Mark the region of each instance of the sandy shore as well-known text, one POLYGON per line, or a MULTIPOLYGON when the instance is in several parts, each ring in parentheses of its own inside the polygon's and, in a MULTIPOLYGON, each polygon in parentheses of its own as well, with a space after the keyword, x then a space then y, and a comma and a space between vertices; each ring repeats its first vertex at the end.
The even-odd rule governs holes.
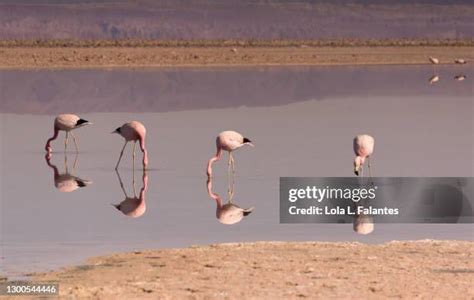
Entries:
POLYGON ((255 47, 249 46, 191 47, 10 47, 4 46, 0 48, 0 68, 6 69, 11 68, 95 68, 136 67, 198 66, 233 66, 276 65, 351 65, 374 64, 429 64, 428 57, 434 56, 440 59, 442 63, 453 63, 454 58, 463 58, 469 61, 474 61, 474 46, 441 46, 369 47, 365 46, 323 47, 301 45, 296 47, 287 46, 271 47, 263 46, 255 47))
POLYGON ((393 242, 375 245, 355 243, 333 243, 311 242, 304 243, 270 242, 227 244, 194 247, 182 249, 156 250, 111 255, 91 259, 84 265, 44 274, 33 274, 32 281, 55 281, 60 283, 60 294, 63 298, 80 297, 111 299, 155 298, 164 299, 212 299, 216 298, 237 299, 261 299, 320 298, 334 297, 339 298, 421 298, 470 299, 474 296, 474 243, 457 241, 418 241, 414 242, 393 242))

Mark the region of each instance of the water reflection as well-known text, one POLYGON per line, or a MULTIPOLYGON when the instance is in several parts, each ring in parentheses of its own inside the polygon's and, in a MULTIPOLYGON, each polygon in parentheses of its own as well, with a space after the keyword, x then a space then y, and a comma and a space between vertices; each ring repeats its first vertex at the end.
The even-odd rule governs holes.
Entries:
POLYGON ((321 100, 374 96, 388 96, 403 97, 420 95, 433 96, 472 96, 472 90, 469 85, 458 85, 454 88, 447 83, 443 89, 434 89, 427 82, 432 76, 443 76, 452 78, 456 74, 463 74, 469 77, 473 72, 472 65, 441 65, 438 71, 435 66, 423 65, 421 66, 394 66, 284 67, 226 68, 190 68, 134 70, 125 69, 107 70, 100 69, 88 70, 40 70, 33 72, 26 70, 10 70, 0 71, 2 98, 0 105, 0 112, 43 114, 53 114, 71 111, 78 113, 117 112, 161 112, 238 107, 243 106, 251 107, 284 105, 314 99, 321 100))
POLYGON ((238 223, 252 212, 254 208, 252 207, 246 209, 242 208, 237 205, 233 203, 234 189, 234 183, 232 180, 232 184, 229 180, 228 193, 228 199, 226 204, 224 204, 219 194, 214 192, 212 188, 212 178, 208 178, 207 183, 207 188, 208 194, 210 198, 216 201, 216 217, 220 223, 230 225, 238 223))
POLYGON ((374 230, 374 223, 373 218, 369 215, 361 214, 354 216, 353 223, 353 231, 359 234, 366 235, 372 233, 374 230))
MULTIPOLYGON (((363 213, 362 210, 371 208, 371 202, 367 199, 363 200, 356 202, 352 202, 352 210, 356 213, 353 217, 353 231, 358 234, 365 235, 371 234, 374 230, 375 226, 374 218, 371 214, 363 213)), ((363 177, 359 179, 359 183, 361 187, 365 187, 370 188, 376 187, 375 182, 374 184, 373 179, 370 175, 369 177, 363 177)))
POLYGON ((112 204, 116 209, 120 211, 125 215, 133 218, 137 218, 142 216, 146 211, 146 193, 148 185, 148 177, 146 172, 143 172, 142 177, 142 187, 140 191, 139 196, 137 198, 135 183, 135 171, 133 168, 132 183, 133 193, 133 197, 128 196, 119 172, 120 171, 116 170, 117 177, 119 181, 120 186, 125 196, 125 200, 124 200, 118 204, 112 204))
POLYGON ((439 82, 440 78, 440 76, 438 75, 433 75, 428 79, 430 80, 428 80, 430 84, 433 84, 439 82))
POLYGON ((54 185, 59 191, 64 192, 72 192, 80 188, 85 187, 93 183, 91 180, 82 179, 74 175, 75 174, 78 158, 78 153, 76 153, 73 165, 72 171, 70 174, 68 167, 68 160, 67 155, 68 154, 64 153, 64 166, 65 172, 60 174, 57 167, 51 161, 51 155, 47 154, 45 155, 45 159, 48 166, 53 169, 54 175, 54 185))

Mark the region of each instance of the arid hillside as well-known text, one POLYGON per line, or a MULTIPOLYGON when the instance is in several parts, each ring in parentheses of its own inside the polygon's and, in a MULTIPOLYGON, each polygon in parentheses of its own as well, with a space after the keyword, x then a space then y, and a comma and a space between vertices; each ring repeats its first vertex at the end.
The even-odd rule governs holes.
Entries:
POLYGON ((382 4, 376 1, 229 1, 206 0, 194 1, 192 5, 187 1, 150 1, 146 0, 128 1, 38 1, 26 0, 20 1, 0 0, 0 39, 309 39, 332 38, 441 38, 462 39, 474 37, 474 3, 467 1, 386 1, 382 4))

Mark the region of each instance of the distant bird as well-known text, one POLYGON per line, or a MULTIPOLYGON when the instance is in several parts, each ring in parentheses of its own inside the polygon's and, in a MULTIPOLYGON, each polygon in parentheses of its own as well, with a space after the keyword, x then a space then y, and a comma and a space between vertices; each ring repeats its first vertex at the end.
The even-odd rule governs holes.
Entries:
POLYGON ((467 77, 466 75, 460 74, 458 76, 457 74, 454 78, 455 80, 460 81, 464 81, 467 77))
POLYGON ((432 84, 433 84, 439 81, 440 80, 440 76, 438 75, 434 75, 429 78, 429 83, 432 84))
POLYGON ((437 58, 433 57, 429 57, 429 61, 433 64, 435 64, 435 65, 440 63, 440 60, 437 58))
POLYGON ((366 134, 362 134, 355 137, 353 141, 353 148, 356 156, 354 160, 354 172, 356 176, 362 175, 363 163, 364 165, 366 158, 368 161, 369 176, 371 176, 370 171, 370 157, 373 153, 375 140, 372 136, 366 134))
POLYGON ((220 223, 224 224, 229 225, 235 224, 241 221, 245 217, 249 215, 253 211, 254 207, 244 209, 235 204, 232 203, 232 198, 233 192, 229 194, 231 195, 227 204, 223 204, 219 194, 212 192, 212 179, 208 177, 207 184, 207 188, 209 196, 216 201, 216 217, 220 223))
POLYGON ((209 160, 207 168, 207 173, 208 177, 212 177, 212 166, 214 162, 220 160, 223 150, 228 151, 229 155, 229 159, 228 163, 229 167, 232 166, 233 171, 235 167, 234 164, 234 160, 232 154, 233 151, 245 145, 254 146, 248 138, 244 138, 240 133, 233 131, 223 131, 217 136, 216 141, 217 151, 216 155, 209 160))
POLYGON ((457 64, 466 64, 467 62, 465 59, 457 58, 453 61, 457 64))
POLYGON ((65 136, 65 150, 67 149, 68 139, 68 135, 71 134, 76 148, 76 152, 78 152, 78 148, 76 140, 74 136, 71 131, 78 128, 88 125, 93 124, 86 120, 85 120, 74 114, 60 114, 55 118, 54 125, 54 133, 52 137, 48 139, 45 148, 46 151, 50 154, 52 150, 51 141, 55 140, 58 137, 59 131, 65 131, 66 135, 65 136))
POLYGON ((135 153, 137 140, 140 144, 140 147, 143 153, 143 167, 145 170, 148 164, 147 150, 145 146, 146 130, 145 126, 141 123, 137 121, 133 121, 124 124, 111 133, 116 133, 121 135, 125 139, 125 143, 121 151, 120 156, 116 165, 115 170, 117 170, 121 160, 125 148, 128 142, 132 141, 134 142, 133 151, 133 163, 135 160, 135 153))
POLYGON ((231 52, 236 53, 238 52, 237 48, 231 48, 231 52))
MULTIPOLYGON (((78 188, 82 188, 92 184, 91 180, 82 179, 73 175, 68 172, 67 163, 67 158, 65 158, 65 169, 66 167, 65 173, 60 174, 57 167, 53 164, 52 164, 50 160, 51 156, 47 154, 45 157, 48 166, 53 169, 54 175, 54 184, 57 189, 61 192, 72 192, 78 189, 78 188)), ((74 164, 74 170, 75 168, 76 161, 74 164)), ((77 156, 76 159, 77 162, 77 156)))
POLYGON ((145 199, 148 183, 148 177, 145 171, 143 174, 142 179, 143 185, 138 198, 135 194, 135 186, 134 189, 134 197, 129 197, 126 192, 119 174, 117 170, 117 174, 123 192, 125 196, 125 200, 124 200, 118 204, 112 204, 117 210, 121 211, 124 215, 135 218, 142 216, 146 211, 146 203, 145 199))

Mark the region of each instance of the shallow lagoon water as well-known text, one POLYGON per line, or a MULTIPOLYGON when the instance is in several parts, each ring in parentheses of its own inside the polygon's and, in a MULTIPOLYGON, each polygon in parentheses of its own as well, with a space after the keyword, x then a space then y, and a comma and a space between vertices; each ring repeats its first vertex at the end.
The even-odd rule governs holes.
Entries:
MULTIPOLYGON (((441 80, 433 86, 427 82, 433 71, 431 66, 390 66, 384 67, 224 68, 196 69, 1 71, 0 142, 1 272, 14 277, 27 272, 46 270, 83 261, 89 256, 149 248, 180 247, 196 244, 267 240, 356 241, 372 243, 403 239, 474 239, 472 224, 442 225, 377 224, 373 233, 366 236, 354 234, 351 224, 279 225, 278 182, 280 176, 352 176, 352 138, 356 133, 369 132, 377 138, 372 168, 375 176, 474 176, 474 109, 471 67, 448 66, 439 69, 441 80), (125 197, 114 169, 123 140, 110 132, 123 123, 135 119, 142 121, 147 127, 150 164, 146 194, 146 211, 139 219, 126 216, 110 204, 119 204, 125 197), (224 129, 234 129, 249 137, 255 144, 256 148, 244 148, 235 153, 236 169, 234 203, 244 207, 256 207, 242 222, 234 225, 221 225, 216 218, 216 202, 208 196, 205 169, 207 161, 215 152, 215 135, 224 129), (78 178, 92 180, 92 184, 68 193, 60 192, 55 186, 54 165, 60 174, 66 171, 62 135, 53 144, 54 152, 49 166, 43 149, 47 138, 52 135, 53 114, 70 111, 78 113, 95 124, 75 131, 80 149, 77 159, 71 142, 67 156, 68 171, 78 178), (468 76, 464 82, 457 82, 452 78, 461 71, 468 76)), ((142 187, 139 151, 136 163, 137 169, 133 173, 129 146, 125 154, 119 173, 128 194, 133 194, 132 179, 134 173, 137 195, 142 187)), ((213 189, 225 199, 227 191, 226 155, 214 168, 213 189)))

